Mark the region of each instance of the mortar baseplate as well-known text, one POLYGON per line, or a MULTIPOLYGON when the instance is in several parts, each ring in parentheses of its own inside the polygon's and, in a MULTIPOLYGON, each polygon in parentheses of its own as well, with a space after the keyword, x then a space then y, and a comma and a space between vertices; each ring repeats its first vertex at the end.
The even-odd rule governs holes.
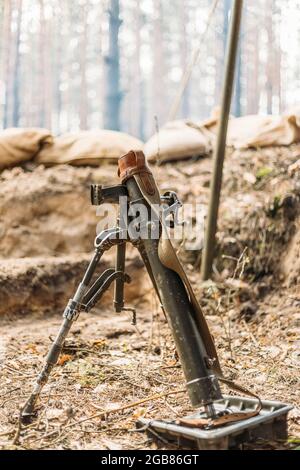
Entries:
MULTIPOLYGON (((204 450, 219 450, 236 449, 240 448, 242 444, 253 443, 259 439, 277 441, 275 440, 286 441, 288 436, 287 427, 287 419, 288 413, 293 407, 286 404, 274 401, 262 401, 262 409, 257 416, 238 422, 232 423, 218 429, 206 430, 187 427, 176 423, 176 419, 169 419, 160 420, 140 418, 136 424, 138 429, 144 429, 151 438, 156 437, 176 445, 180 448, 204 450)), ((239 411, 252 411, 256 409, 257 405, 257 400, 249 398, 229 396, 224 396, 223 400, 214 404, 217 412, 228 408, 234 412, 239 411)), ((187 417, 190 418, 197 418, 205 416, 201 411, 187 417)))

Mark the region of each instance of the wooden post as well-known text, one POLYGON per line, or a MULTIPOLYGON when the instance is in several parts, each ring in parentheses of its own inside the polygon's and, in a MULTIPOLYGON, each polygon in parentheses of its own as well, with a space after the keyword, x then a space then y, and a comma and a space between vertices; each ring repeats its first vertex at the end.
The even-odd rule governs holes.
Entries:
POLYGON ((201 267, 201 277, 203 281, 209 279, 212 271, 212 264, 214 256, 215 246, 215 239, 222 181, 223 168, 225 153, 228 124, 234 81, 237 51, 238 50, 239 36, 243 4, 243 0, 234 0, 234 3, 231 16, 231 22, 227 50, 227 54, 225 68, 225 74, 223 88, 220 120, 219 124, 217 140, 213 158, 213 168, 212 179, 210 189, 210 196, 204 248, 201 267))

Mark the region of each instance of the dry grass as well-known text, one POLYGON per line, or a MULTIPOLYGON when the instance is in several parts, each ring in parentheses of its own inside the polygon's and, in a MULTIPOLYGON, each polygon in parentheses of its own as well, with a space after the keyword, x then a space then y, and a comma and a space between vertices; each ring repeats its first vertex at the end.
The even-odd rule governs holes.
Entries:
MULTIPOLYGON (((41 397, 38 420, 21 431, 17 444, 12 444, 17 425, 19 408, 28 396, 35 376, 41 365, 49 343, 49 336, 55 334, 60 320, 56 317, 37 319, 33 322, 30 318, 3 321, 1 327, 6 343, 5 357, 1 375, 0 418, 1 422, 0 437, 1 448, 52 449, 148 449, 166 445, 149 440, 144 432, 136 432, 135 423, 139 416, 160 418, 182 416, 192 411, 186 393, 168 394, 183 388, 184 383, 168 327, 162 315, 156 314, 152 320, 149 308, 145 305, 140 310, 138 318, 139 334, 131 325, 127 315, 117 315, 108 311, 89 315, 83 314, 76 324, 68 342, 68 346, 41 397), (129 403, 142 402, 131 408, 127 408, 129 403), (142 401, 154 395, 150 401, 142 401)), ((296 442, 300 440, 300 420, 299 365, 297 346, 299 314, 298 301, 291 295, 284 300, 275 294, 262 303, 256 316, 249 323, 237 318, 233 308, 228 313, 211 315, 208 319, 217 343, 224 369, 240 383, 266 399, 272 399, 294 404, 296 408, 290 415, 289 430, 291 441, 296 442)), ((269 447, 281 447, 282 443, 268 443, 269 447)))
MULTIPOLYGON (((0 448, 5 449, 148 449, 159 447, 166 448, 166 443, 150 440, 144 432, 137 432, 135 424, 139 416, 160 418, 182 416, 192 411, 186 393, 168 394, 184 387, 183 377, 169 329, 154 297, 147 285, 147 295, 139 297, 137 329, 132 326, 130 315, 116 314, 106 308, 82 315, 74 327, 65 351, 42 394, 37 421, 17 433, 19 409, 27 398, 50 343, 49 336, 54 336, 60 323, 59 315, 1 318, 0 369, 0 448), (127 408, 133 402, 136 406, 127 408)), ((289 243, 295 232, 299 215, 299 191, 300 155, 299 145, 288 149, 275 149, 262 151, 233 152, 226 161, 218 238, 218 254, 216 266, 216 282, 199 287, 199 252, 187 254, 181 248, 181 254, 214 336, 224 370, 243 386, 264 398, 290 403, 296 406, 289 416, 290 446, 299 445, 300 435, 299 345, 300 267, 299 255, 293 256, 289 243), (281 271, 287 249, 293 267, 292 278, 288 272, 289 264, 284 277, 281 271)), ((155 169, 161 191, 174 188, 185 202, 191 202, 196 198, 205 205, 208 199, 208 187, 211 171, 211 160, 205 159, 196 163, 183 162, 155 169)), ((255 448, 282 448, 282 443, 256 443, 255 448)))

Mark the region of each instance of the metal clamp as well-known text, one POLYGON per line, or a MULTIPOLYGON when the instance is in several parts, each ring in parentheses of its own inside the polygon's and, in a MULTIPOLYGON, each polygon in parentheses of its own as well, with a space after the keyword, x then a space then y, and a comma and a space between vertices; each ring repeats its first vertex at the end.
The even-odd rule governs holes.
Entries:
POLYGON ((126 186, 122 185, 118 185, 106 187, 98 184, 91 184, 91 204, 97 206, 103 204, 104 202, 109 203, 118 204, 121 196, 127 196, 128 194, 126 186))
POLYGON ((204 377, 200 377, 186 383, 188 392, 193 406, 200 406, 210 404, 214 401, 221 400, 222 396, 217 377, 214 375, 204 377), (204 398, 199 401, 199 396, 204 398))
POLYGON ((182 202, 180 200, 177 195, 174 191, 168 191, 162 196, 161 197, 161 201, 169 206, 167 208, 163 210, 163 218, 166 222, 166 218, 170 215, 172 216, 172 220, 168 222, 171 228, 174 228, 176 224, 177 225, 183 225, 185 221, 179 221, 178 214, 179 209, 183 206, 182 202))
POLYGON ((94 244, 96 249, 101 249, 105 251, 111 248, 111 247, 120 243, 123 243, 126 239, 127 234, 127 230, 126 229, 122 229, 118 227, 117 227, 109 229, 103 230, 100 234, 96 236, 94 244))
POLYGON ((86 307, 85 305, 78 302, 72 299, 70 299, 67 305, 63 314, 63 317, 69 320, 76 321, 81 311, 84 311, 86 307))

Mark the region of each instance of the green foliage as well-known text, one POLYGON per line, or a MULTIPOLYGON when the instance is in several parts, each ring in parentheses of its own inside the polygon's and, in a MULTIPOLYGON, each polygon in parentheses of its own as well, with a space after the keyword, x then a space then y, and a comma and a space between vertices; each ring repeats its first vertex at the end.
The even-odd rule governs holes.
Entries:
POLYGON ((266 178, 272 174, 273 173, 273 169, 269 167, 262 167, 257 171, 256 176, 257 180, 260 181, 266 178))

